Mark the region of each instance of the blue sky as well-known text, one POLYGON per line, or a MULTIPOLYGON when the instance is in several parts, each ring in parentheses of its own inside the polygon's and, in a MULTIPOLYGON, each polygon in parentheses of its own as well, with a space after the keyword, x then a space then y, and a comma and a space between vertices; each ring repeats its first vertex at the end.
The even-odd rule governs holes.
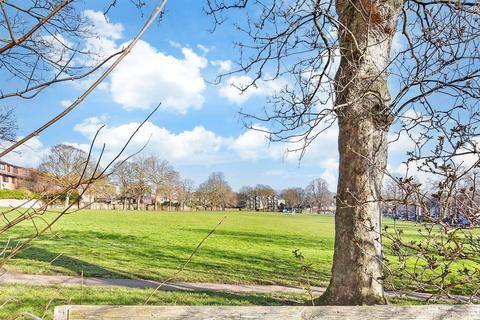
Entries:
MULTIPOLYGON (((234 189, 238 190, 242 185, 268 184, 279 190, 288 187, 304 187, 313 179, 321 177, 328 181, 332 190, 336 188, 337 162, 337 130, 335 125, 312 144, 304 158, 299 163, 298 154, 285 154, 286 144, 269 144, 263 133, 245 130, 237 112, 242 108, 259 111, 265 104, 265 98, 279 88, 286 79, 260 84, 258 88, 241 95, 229 83, 246 81, 245 75, 236 75, 217 85, 210 84, 219 73, 231 70, 238 56, 232 42, 242 36, 226 26, 210 34, 212 20, 203 13, 201 1, 169 1, 164 19, 154 24, 134 50, 102 85, 74 111, 23 148, 21 153, 11 154, 8 159, 27 166, 36 166, 51 145, 68 142, 86 150, 96 129, 103 124, 107 124, 98 142, 106 142, 106 160, 112 157, 120 148, 133 130, 161 100, 163 105, 135 138, 128 152, 133 152, 149 141, 143 155, 153 154, 170 161, 183 177, 193 179, 198 185, 213 171, 222 171, 234 189)), ((89 7, 81 8, 94 27, 97 38, 85 44, 106 53, 111 52, 131 40, 146 19, 138 10, 125 4, 111 10, 107 24, 101 15, 102 7, 89 7)), ((91 80, 87 79, 78 83, 68 83, 51 87, 34 100, 11 100, 7 103, 15 108, 20 128, 20 135, 24 135, 50 118, 81 94, 91 80)), ((407 142, 401 141, 391 148, 390 167, 398 167, 407 142)), ((142 12, 147 16, 151 8, 147 6, 142 12)))

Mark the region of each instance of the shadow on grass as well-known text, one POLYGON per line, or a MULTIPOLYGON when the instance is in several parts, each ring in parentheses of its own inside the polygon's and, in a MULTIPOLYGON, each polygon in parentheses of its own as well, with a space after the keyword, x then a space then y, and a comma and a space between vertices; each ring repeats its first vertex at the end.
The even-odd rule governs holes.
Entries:
MULTIPOLYGON (((0 319, 12 319, 26 311, 39 316, 45 313, 45 318, 53 319, 53 310, 54 306, 70 304, 75 305, 142 305, 150 291, 142 290, 108 289, 87 287, 83 288, 77 287, 52 287, 20 286, 4 286, 0 292, 0 304, 4 304, 0 310, 0 319)), ((288 305, 292 306, 303 305, 308 305, 306 296, 294 295, 237 294, 231 293, 203 292, 187 292, 159 291, 151 299, 149 305, 167 306, 171 305, 194 306, 243 306, 254 305, 273 306, 288 305)))
MULTIPOLYGON (((314 239, 297 235, 277 234, 266 234, 255 232, 224 230, 216 230, 214 235, 229 237, 245 241, 247 241, 252 244, 274 244, 280 246, 286 246, 299 245, 311 247, 318 247, 333 248, 333 237, 331 240, 323 239, 314 239)), ((204 228, 181 228, 181 230, 205 235, 209 233, 211 230, 204 228)))
MULTIPOLYGON (((190 245, 163 243, 154 240, 149 236, 139 236, 125 235, 115 232, 81 231, 68 230, 59 240, 41 244, 44 247, 48 247, 50 251, 33 246, 21 252, 15 259, 23 259, 45 262, 71 271, 77 274, 83 272, 85 276, 113 278, 139 278, 159 281, 172 274, 184 263, 195 247, 195 241, 190 245), (59 252, 65 253, 58 257, 59 252)), ((314 240, 300 236, 284 235, 268 235, 252 232, 219 231, 215 235, 224 239, 216 238, 216 244, 212 245, 208 242, 202 247, 180 276, 178 280, 206 282, 243 283, 298 285, 303 281, 301 267, 290 252, 300 246, 312 246, 320 249, 328 247, 325 240, 314 240), (233 237, 247 248, 255 248, 252 252, 230 244, 223 249, 221 242, 229 243, 229 237, 233 237), (272 243, 278 247, 272 249, 272 243)), ((310 277, 313 285, 321 285, 330 278, 330 263, 324 263, 313 268, 310 277)), ((198 234, 198 240, 211 230, 205 229, 187 229, 198 234)))
MULTIPOLYGON (((306 300, 299 299, 300 295, 293 296, 277 295, 279 296, 272 295, 248 293, 238 293, 216 292, 197 292, 193 293, 190 293, 192 297, 199 295, 213 302, 200 305, 229 305, 230 303, 233 305, 240 304, 248 305, 279 306, 284 305, 297 306, 307 304, 306 300)), ((188 305, 192 303, 191 299, 184 299, 180 298, 175 304, 182 305, 188 305)), ((162 305, 162 296, 158 297, 156 301, 154 299, 152 304, 162 305)), ((178 292, 178 294, 182 294, 183 293, 178 292)))
POLYGON ((54 253, 34 246, 32 246, 23 250, 17 255, 15 259, 25 259, 46 262, 52 265, 64 268, 74 272, 79 275, 83 272, 84 276, 93 276, 99 274, 109 274, 113 278, 120 278, 131 277, 128 273, 119 272, 105 267, 75 258, 70 257, 66 255, 54 253))

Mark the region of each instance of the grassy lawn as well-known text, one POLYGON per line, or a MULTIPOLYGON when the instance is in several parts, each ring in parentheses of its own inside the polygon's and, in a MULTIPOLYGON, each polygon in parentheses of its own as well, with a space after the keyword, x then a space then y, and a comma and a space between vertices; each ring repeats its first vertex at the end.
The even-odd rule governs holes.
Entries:
MULTIPOLYGON (((45 319, 52 319, 55 306, 71 304, 76 305, 143 305, 146 297, 151 293, 151 289, 91 288, 76 286, 63 287, 43 286, 26 286, 10 285, 8 286, 0 286, 0 319, 32 319, 19 317, 21 312, 27 312, 45 319)), ((186 292, 158 291, 150 300, 148 305, 211 306, 238 306, 261 305, 271 306, 290 305, 311 305, 310 297, 306 294, 273 293, 269 294, 245 293, 240 294, 205 292, 186 292)), ((394 304, 408 305, 425 303, 418 300, 393 298, 388 301, 394 304)), ((314 294, 314 298, 319 297, 314 294)))
MULTIPOLYGON (((292 253, 296 249, 300 249, 307 261, 314 263, 314 271, 311 275, 314 285, 326 285, 329 278, 333 251, 333 217, 322 215, 287 215, 278 213, 172 212, 149 212, 91 211, 86 210, 62 218, 53 231, 43 236, 7 264, 8 270, 36 274, 58 274, 77 275, 83 272, 84 276, 135 278, 161 280, 170 275, 184 262, 201 239, 226 215, 226 220, 205 243, 186 269, 176 279, 185 281, 298 285, 302 282, 300 268, 292 253)), ((11 244, 33 232, 35 228, 29 223, 16 228, 0 239, 4 244, 10 236, 11 244)))
MULTIPOLYGON (((28 312, 41 318, 52 319, 54 307, 60 305, 72 304, 115 305, 143 305, 146 297, 150 294, 152 290, 142 289, 96 288, 91 288, 76 286, 59 288, 46 286, 39 287, 19 286, 0 286, 0 319, 14 319, 22 312, 28 312)), ((189 305, 193 306, 206 305, 289 305, 300 305, 308 303, 307 295, 277 294, 240 294, 201 292, 171 292, 159 291, 149 300, 149 305, 189 305)))
MULTIPOLYGON (((277 284, 301 286, 306 283, 302 276, 301 265, 294 257, 291 251, 299 249, 312 267, 310 278, 313 285, 324 286, 328 284, 333 254, 334 234, 334 217, 327 215, 290 215, 278 213, 229 212, 135 212, 85 210, 63 217, 52 231, 42 236, 7 264, 7 269, 18 272, 37 274, 83 275, 89 277, 139 278, 161 281, 172 275, 188 257, 197 245, 223 217, 227 218, 203 245, 186 269, 175 278, 180 281, 255 284, 277 284)), ((23 311, 31 311, 40 316, 53 297, 52 306, 68 303, 101 304, 142 304, 149 290, 86 288, 64 288, 17 286, 2 286, 0 290, 0 304, 7 302, 0 310, 0 318, 23 311)), ((152 304, 215 305, 243 305, 248 304, 265 305, 306 303, 309 299, 305 296, 246 294, 240 295, 213 293, 159 292, 152 304)), ((31 223, 25 223, 1 236, 0 241, 2 248, 10 237, 10 246, 14 246, 16 241, 27 238, 35 229, 31 223)), ((397 228, 403 229, 405 239, 418 239, 418 225, 408 222, 397 222, 397 228)), ((48 220, 54 218, 51 212, 43 217, 48 220)), ((36 220, 37 226, 41 227, 44 222, 36 220)), ((47 308, 47 314, 51 314, 53 308, 47 308)), ((465 285, 458 293, 467 290, 465 285)), ((389 225, 394 223, 390 220, 385 220, 389 225)), ((396 283, 403 281, 399 278, 396 283)))
MULTIPOLYGON (((61 274, 106 277, 137 278, 161 280, 175 272, 199 242, 223 217, 228 216, 215 233, 206 241, 185 271, 178 276, 177 280, 205 282, 284 284, 301 285, 300 266, 293 256, 292 250, 300 248, 309 261, 315 262, 315 284, 325 284, 328 279, 333 245, 333 216, 298 215, 294 216, 266 213, 199 213, 85 211, 65 216, 55 227, 53 231, 41 237, 7 264, 7 268, 12 271, 36 274, 61 274)), ((0 319, 12 319, 20 312, 30 312, 41 317, 51 318, 54 305, 71 304, 141 304, 152 290, 67 287, 69 288, 17 286, 0 286, 0 311, 0 319)), ((155 305, 280 305, 303 304, 308 301, 307 295, 271 294, 248 294, 165 292, 159 291, 150 302, 155 305)), ((10 246, 34 232, 33 225, 25 224, 4 235, 0 240, 4 244, 10 237, 10 246)), ((40 227, 43 222, 36 220, 40 227)), ((54 215, 46 215, 47 220, 54 215)))
MULTIPOLYGON (((309 276, 313 285, 324 286, 328 284, 333 253, 334 231, 334 217, 329 215, 290 215, 278 213, 244 212, 150 212, 85 210, 63 217, 51 231, 41 237, 7 264, 7 269, 16 272, 35 274, 47 274, 82 275, 89 277, 137 278, 161 281, 172 275, 184 262, 198 244, 222 218, 227 217, 216 231, 204 244, 184 271, 175 278, 180 281, 255 284, 278 284, 300 286, 306 283, 302 276, 301 265, 294 257, 291 251, 299 249, 313 269, 309 276)), ((158 303, 170 303, 169 297, 179 297, 180 301, 196 301, 198 295, 198 303, 239 304, 245 302, 245 297, 230 303, 223 295, 206 298, 202 294, 163 293, 158 303)), ((120 291, 118 297, 110 291, 96 288, 91 290, 99 293, 90 295, 100 302, 120 303, 125 295, 125 301, 133 304, 145 295, 142 290, 120 291)), ((36 230, 29 221, 2 235, 0 241, 2 246, 10 239, 9 245, 14 246, 15 242, 26 238, 36 230)), ((397 222, 397 228, 403 229, 404 239, 418 239, 418 226, 410 222, 397 222)), ((40 289, 27 289, 17 296, 31 296, 40 289)), ((270 296, 261 301, 249 300, 252 304, 274 303, 270 296)), ((466 285, 455 292, 461 293, 473 290, 466 285)), ((401 285, 404 279, 400 276, 393 279, 396 285, 401 285)), ((35 221, 39 228, 46 223, 39 219, 35 221)), ((51 213, 42 217, 48 220, 55 216, 51 213)), ((14 290, 6 286, 2 291, 14 290)), ((396 259, 390 259, 394 266, 396 259)), ((465 266, 461 265, 456 269, 460 270, 465 266)), ((454 271, 451 277, 458 277, 454 271)), ((387 219, 386 224, 394 223, 387 219)))
MULTIPOLYGON (((221 219, 226 218, 216 231, 204 244, 187 267, 176 279, 182 281, 231 283, 301 285, 305 282, 302 278, 301 266, 292 253, 296 248, 301 251, 308 264, 312 264, 310 279, 313 285, 324 286, 328 284, 333 254, 334 236, 334 217, 330 215, 319 215, 248 212, 152 212, 83 210, 63 217, 51 231, 41 237, 7 264, 7 268, 13 271, 35 274, 54 274, 79 275, 83 272, 85 277, 141 278, 160 281, 172 275, 188 257, 196 246, 221 219)), ((33 224, 29 221, 0 236, 1 248, 10 239, 10 246, 14 246, 16 241, 24 239, 34 232, 33 224)), ((402 230, 404 241, 419 239, 418 229, 422 227, 413 223, 397 221, 396 228, 402 230)), ((54 218, 53 213, 42 217, 48 220, 54 218)), ((42 227, 43 221, 36 219, 37 227, 42 227)), ((393 226, 393 221, 386 218, 385 223, 393 226)), ((465 268, 463 264, 455 268, 459 270, 465 268)), ((391 264, 395 265, 395 259, 389 259, 391 264)), ((386 249, 387 258, 390 251, 386 249)))

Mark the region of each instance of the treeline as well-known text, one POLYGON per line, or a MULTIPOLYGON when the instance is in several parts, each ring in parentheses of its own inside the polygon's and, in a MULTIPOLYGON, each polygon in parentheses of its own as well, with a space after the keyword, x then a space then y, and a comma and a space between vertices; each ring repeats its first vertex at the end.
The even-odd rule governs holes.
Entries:
MULTIPOLYGON (((193 180, 182 178, 179 172, 167 161, 154 156, 143 157, 139 156, 128 161, 117 164, 111 172, 104 178, 89 186, 88 191, 83 193, 82 197, 77 196, 81 193, 82 185, 59 198, 65 201, 64 206, 68 205, 70 200, 85 203, 107 204, 109 208, 147 210, 224 210, 233 208, 241 210, 272 211, 281 211, 285 210, 299 212, 307 209, 312 212, 319 212, 332 210, 333 204, 333 194, 329 191, 327 182, 322 179, 314 179, 306 188, 288 188, 284 190, 278 191, 267 185, 258 184, 254 187, 246 186, 241 188, 238 192, 234 192, 222 172, 212 172, 207 180, 196 186, 193 180)), ((38 176, 34 187, 38 193, 42 188, 44 193, 61 190, 67 186, 75 183, 87 171, 100 170, 98 165, 83 151, 69 145, 56 145, 51 148, 49 153, 38 167, 38 176)))
POLYGON ((331 210, 333 203, 333 194, 329 191, 327 182, 322 179, 313 180, 306 188, 289 188, 278 192, 268 185, 258 185, 254 187, 246 186, 242 187, 239 192, 234 192, 222 172, 212 172, 207 180, 196 186, 191 179, 182 179, 180 174, 167 160, 162 160, 155 156, 148 157, 138 157, 115 168, 112 178, 112 183, 119 187, 117 197, 121 200, 125 208, 132 208, 147 209, 152 205, 154 210, 224 210, 230 208, 261 211, 281 211, 285 210, 300 212, 306 209, 312 211, 319 212, 331 210))
POLYGON ((334 210, 334 194, 329 191, 329 187, 326 181, 322 177, 311 181, 305 188, 288 188, 278 192, 269 186, 260 184, 254 187, 245 186, 241 188, 238 194, 238 207, 258 211, 281 211, 285 210, 297 212, 301 212, 305 210, 318 213, 334 210))
POLYGON ((168 161, 162 160, 155 156, 137 157, 116 167, 113 172, 111 182, 117 186, 117 193, 114 197, 121 201, 125 209, 148 209, 152 205, 154 210, 184 210, 188 209, 203 210, 223 210, 236 205, 236 195, 232 190, 222 173, 212 173, 207 180, 196 187, 193 180, 187 179, 182 179, 180 175, 168 161))

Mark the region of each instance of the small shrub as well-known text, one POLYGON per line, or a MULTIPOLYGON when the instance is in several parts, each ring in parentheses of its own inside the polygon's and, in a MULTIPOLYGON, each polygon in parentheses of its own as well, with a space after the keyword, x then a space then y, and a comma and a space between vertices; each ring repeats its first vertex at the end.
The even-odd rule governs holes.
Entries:
POLYGON ((18 189, 14 190, 0 190, 0 199, 31 199, 38 198, 36 194, 28 190, 24 189, 18 189))

